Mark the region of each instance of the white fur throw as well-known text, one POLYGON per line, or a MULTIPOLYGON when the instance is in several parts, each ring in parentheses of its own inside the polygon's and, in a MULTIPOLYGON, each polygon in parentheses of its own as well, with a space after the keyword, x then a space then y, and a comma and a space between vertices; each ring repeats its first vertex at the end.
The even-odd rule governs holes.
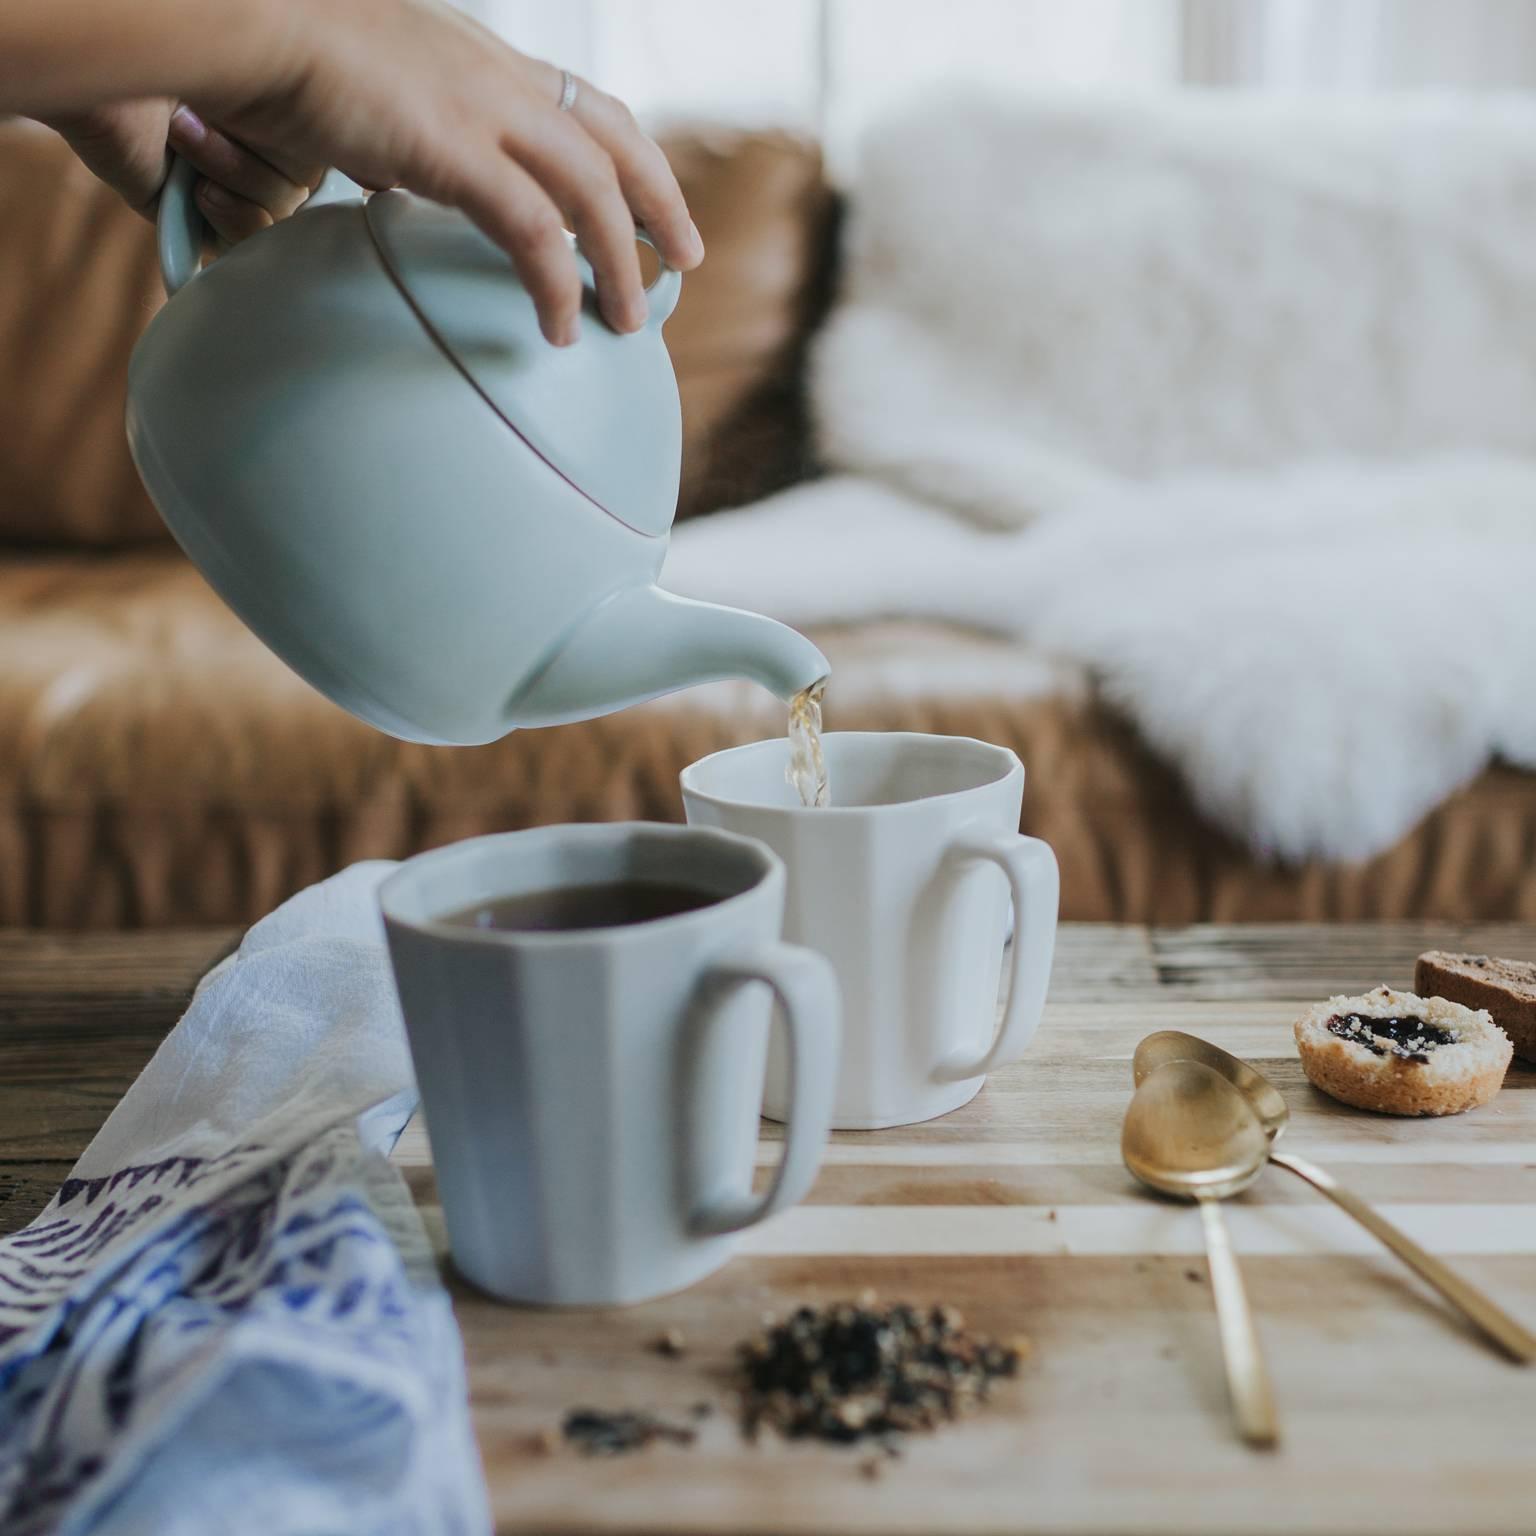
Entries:
POLYGON ((1204 94, 1136 103, 936 102, 874 133, 856 184, 844 295, 816 356, 814 402, 833 478, 679 530, 665 576, 676 590, 754 606, 798 624, 911 614, 998 628, 1084 664, 1156 747, 1181 766, 1205 810, 1267 855, 1361 858, 1383 849, 1494 755, 1536 769, 1536 106, 1518 100, 1314 103, 1204 94))

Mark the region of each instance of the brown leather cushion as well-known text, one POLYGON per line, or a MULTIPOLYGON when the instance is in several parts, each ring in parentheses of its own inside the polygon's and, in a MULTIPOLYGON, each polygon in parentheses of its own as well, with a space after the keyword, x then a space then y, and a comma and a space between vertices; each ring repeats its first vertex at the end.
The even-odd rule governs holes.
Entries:
MULTIPOLYGON (((0 122, 0 356, 0 544, 117 547, 169 540, 131 465, 123 429, 127 361, 136 338, 162 300, 151 228, 89 174, 54 135, 30 123, 0 122)), ((683 516, 767 493, 802 472, 804 432, 797 385, 804 330, 815 318, 828 255, 831 203, 815 146, 785 134, 764 133, 681 136, 667 145, 710 252, 705 266, 685 283, 682 302, 667 329, 685 410, 683 516)))
POLYGON ((79 164, 58 137, 32 123, 0 122, 0 316, 0 499, 0 542, 105 546, 167 540, 168 535, 143 491, 127 450, 123 421, 128 356, 143 327, 163 298, 155 261, 152 229, 79 164))
POLYGON ((686 431, 679 518, 745 503, 805 477, 812 467, 803 382, 805 348, 831 299, 838 221, 837 201, 825 182, 819 149, 807 140, 780 133, 741 134, 723 131, 667 141, 668 154, 707 247, 706 262, 685 280, 682 299, 666 334, 678 377, 686 431))
MULTIPOLYGON (((720 685, 581 725, 519 733, 489 748, 443 749, 406 745, 377 734, 322 700, 260 647, 175 552, 9 557, 0 561, 0 923, 95 927, 250 921, 294 890, 360 857, 396 856, 479 832, 551 821, 679 816, 677 771, 702 753, 783 730, 783 708, 749 685, 720 685)), ((1051 841, 1062 864, 1064 917, 1173 922, 1294 918, 1536 918, 1536 776, 1498 769, 1449 801, 1396 849, 1360 868, 1263 869, 1194 816, 1178 783, 1076 679, 1007 642, 926 625, 894 624, 820 635, 838 678, 827 722, 837 728, 906 728, 974 735, 1012 746, 1026 762, 1025 828, 1051 841)))

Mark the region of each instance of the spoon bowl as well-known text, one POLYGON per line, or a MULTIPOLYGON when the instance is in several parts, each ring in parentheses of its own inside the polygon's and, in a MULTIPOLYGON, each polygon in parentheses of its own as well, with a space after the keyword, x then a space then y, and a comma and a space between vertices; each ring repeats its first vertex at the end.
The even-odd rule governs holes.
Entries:
POLYGON ((1220 1072, 1191 1059, 1169 1060, 1140 1080, 1122 1128, 1122 1156, 1130 1173, 1155 1190, 1184 1199, 1225 1199, 1240 1192, 1252 1183, 1267 1162, 1270 1140, 1248 1100, 1220 1072))
POLYGON ((1211 1043, 1179 1030, 1162 1030, 1146 1036, 1137 1046, 1133 1059, 1134 1081, 1138 1087, 1159 1067, 1170 1062, 1183 1061, 1197 1063, 1217 1073, 1241 1093, 1257 1117, 1268 1140, 1277 1141, 1288 1125, 1289 1111, 1283 1096, 1270 1080, 1246 1062, 1211 1043))

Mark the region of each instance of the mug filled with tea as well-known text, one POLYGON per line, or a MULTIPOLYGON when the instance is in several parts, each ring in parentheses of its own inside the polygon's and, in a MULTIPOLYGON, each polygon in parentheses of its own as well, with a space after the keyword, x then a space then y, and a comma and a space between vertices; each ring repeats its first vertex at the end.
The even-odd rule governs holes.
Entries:
POLYGON ((470 840, 409 859, 380 888, 390 952, 429 1130, 454 1264, 469 1281, 504 1300, 545 1304, 622 1305, 682 1289, 728 1261, 738 1232, 801 1200, 815 1176, 829 1126, 838 1049, 838 996, 832 968, 819 953, 780 942, 786 872, 767 847, 724 831, 643 824, 548 827, 470 840), (785 1142, 781 1161, 765 1193, 751 1189, 774 997, 783 1023, 785 1142))
MULTIPOLYGON (((783 738, 717 752, 685 768, 680 782, 689 825, 739 833, 765 842, 788 867, 785 938, 828 955, 838 975, 843 999, 842 1049, 833 1112, 834 1129, 872 1129, 928 1120, 963 1105, 979 1091, 989 1070, 1020 1057, 1037 1029, 1049 981, 1058 911, 1059 868, 1048 844, 1018 832, 1025 772, 1013 751, 973 739, 910 733, 820 733, 812 711, 783 738), (1000 959, 1010 936, 1009 988, 999 1021, 1000 959)), ((770 1054, 764 1113, 782 1119, 790 1104, 790 1060, 774 1047, 770 1054)))

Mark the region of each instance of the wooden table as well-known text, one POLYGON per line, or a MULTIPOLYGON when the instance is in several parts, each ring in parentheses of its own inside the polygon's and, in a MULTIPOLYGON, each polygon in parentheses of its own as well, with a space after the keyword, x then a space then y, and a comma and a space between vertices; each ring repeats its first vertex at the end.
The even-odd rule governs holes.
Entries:
MULTIPOLYGON (((689 1293, 625 1312, 543 1313, 503 1308, 454 1283, 476 1421, 499 1529, 508 1532, 1238 1532, 1529 1533, 1536 1529, 1536 1374, 1502 1362, 1348 1220, 1277 1169, 1228 1209, 1270 1360, 1287 1438, 1278 1454, 1251 1453, 1231 1433, 1196 1213, 1142 1196, 1120 1167, 1117 1146, 1134 1042, 1153 1027, 1180 1026, 1219 1040, 1273 1074, 1293 1109, 1291 1140, 1532 1323, 1536 1323, 1536 1070, 1518 1065, 1495 1104, 1461 1118, 1411 1123, 1357 1114, 1313 1093, 1296 1064, 1289 1025, 1301 1002, 1385 982, 1408 984, 1416 952, 1434 946, 1536 955, 1536 926, 1414 925, 1154 930, 1081 926, 1063 929, 1048 1014, 1026 1063, 997 1075, 971 1106, 928 1126, 836 1137, 809 1203, 759 1232, 746 1256, 689 1293), (861 1473, 862 1455, 824 1446, 742 1443, 726 1411, 733 1343, 770 1311, 848 1296, 871 1285, 887 1298, 958 1303, 979 1331, 1032 1336, 1034 1355, 985 1412, 930 1437, 918 1437, 874 1480, 861 1473), (594 1462, 537 1441, 573 1404, 649 1408, 681 1416, 700 1399, 718 1405, 695 1445, 594 1462), (667 1360, 647 1346, 666 1327, 683 1331, 687 1354, 667 1360)), ((0 1230, 18 1225, 39 1207, 175 1014, 193 979, 233 935, 207 933, 76 940, 0 934, 0 1230)), ((396 1155, 439 1243, 443 1231, 424 1134, 409 1129, 396 1155)))

